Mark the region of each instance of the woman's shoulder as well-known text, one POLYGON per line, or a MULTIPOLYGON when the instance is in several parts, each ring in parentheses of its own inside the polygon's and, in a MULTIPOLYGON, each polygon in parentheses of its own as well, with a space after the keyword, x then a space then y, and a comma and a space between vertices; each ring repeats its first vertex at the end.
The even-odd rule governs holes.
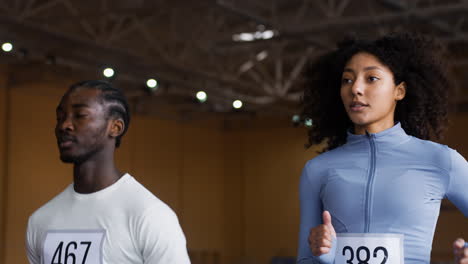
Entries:
POLYGON ((445 168, 451 168, 454 158, 463 158, 456 150, 444 144, 438 143, 433 141, 420 139, 415 137, 413 137, 408 150, 413 156, 426 161, 429 163, 445 168))
POLYGON ((328 168, 334 166, 334 163, 340 162, 341 159, 338 158, 345 154, 345 150, 344 146, 340 146, 331 150, 321 153, 313 158, 307 161, 305 167, 305 169, 315 171, 328 168))
POLYGON ((415 137, 412 137, 412 139, 410 142, 410 146, 415 150, 423 154, 425 153, 433 155, 449 155, 451 151, 455 151, 455 150, 444 144, 436 142, 430 140, 426 140, 415 137))

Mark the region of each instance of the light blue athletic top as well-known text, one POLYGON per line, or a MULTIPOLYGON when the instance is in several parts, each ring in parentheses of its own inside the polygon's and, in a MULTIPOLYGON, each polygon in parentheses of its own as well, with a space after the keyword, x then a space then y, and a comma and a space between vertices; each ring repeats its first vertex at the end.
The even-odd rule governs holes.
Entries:
POLYGON ((336 240, 331 252, 320 257, 314 257, 309 247, 308 240, 310 229, 322 223, 322 211, 327 210, 331 213, 333 225, 337 233, 391 233, 404 234, 404 250, 405 264, 422 263, 429 263, 433 237, 442 199, 446 197, 468 217, 468 163, 458 152, 446 146, 407 135, 399 123, 393 127, 376 134, 356 135, 348 133, 347 143, 337 148, 324 153, 307 162, 303 170, 300 182, 301 217, 297 263, 333 263, 336 240))

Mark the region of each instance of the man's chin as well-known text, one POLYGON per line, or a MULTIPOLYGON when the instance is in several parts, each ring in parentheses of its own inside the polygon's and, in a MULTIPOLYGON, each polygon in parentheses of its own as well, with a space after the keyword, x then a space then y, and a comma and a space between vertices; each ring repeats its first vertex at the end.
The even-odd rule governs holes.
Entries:
POLYGON ((75 163, 75 158, 70 156, 60 155, 60 160, 64 163, 75 163))
POLYGON ((64 163, 70 163, 77 164, 82 162, 85 157, 83 157, 79 155, 71 155, 68 153, 61 153, 60 156, 60 160, 64 163))
POLYGON ((88 160, 92 155, 91 154, 93 153, 89 153, 86 155, 67 155, 64 153, 60 155, 60 160, 65 163, 69 163, 76 164, 74 165, 80 164, 88 160))

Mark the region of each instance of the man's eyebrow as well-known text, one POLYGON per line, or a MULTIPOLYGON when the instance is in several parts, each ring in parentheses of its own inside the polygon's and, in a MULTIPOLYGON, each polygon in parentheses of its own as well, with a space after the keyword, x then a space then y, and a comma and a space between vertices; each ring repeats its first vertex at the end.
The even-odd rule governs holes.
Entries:
POLYGON ((89 105, 88 104, 80 103, 78 104, 72 104, 72 108, 76 108, 89 107, 89 105))
MULTIPOLYGON (((74 109, 78 108, 89 107, 89 105, 88 104, 80 103, 78 104, 74 104, 73 103, 72 108, 76 108, 74 109)), ((57 112, 63 111, 63 109, 62 105, 58 105, 60 106, 57 106, 56 111, 57 112)))

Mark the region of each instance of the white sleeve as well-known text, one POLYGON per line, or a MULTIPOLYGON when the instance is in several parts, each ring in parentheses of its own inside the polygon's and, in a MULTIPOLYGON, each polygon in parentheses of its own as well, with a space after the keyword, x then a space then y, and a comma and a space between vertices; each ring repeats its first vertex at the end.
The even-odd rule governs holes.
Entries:
POLYGON ((167 205, 161 203, 146 210, 139 221, 138 232, 138 241, 139 249, 143 256, 144 264, 165 264, 169 263, 186 264, 190 264, 190 262, 186 246, 186 240, 176 215, 167 205))
POLYGON ((26 251, 28 259, 30 264, 40 264, 40 254, 36 249, 36 242, 34 228, 32 223, 31 216, 28 221, 28 224, 26 234, 26 251))

